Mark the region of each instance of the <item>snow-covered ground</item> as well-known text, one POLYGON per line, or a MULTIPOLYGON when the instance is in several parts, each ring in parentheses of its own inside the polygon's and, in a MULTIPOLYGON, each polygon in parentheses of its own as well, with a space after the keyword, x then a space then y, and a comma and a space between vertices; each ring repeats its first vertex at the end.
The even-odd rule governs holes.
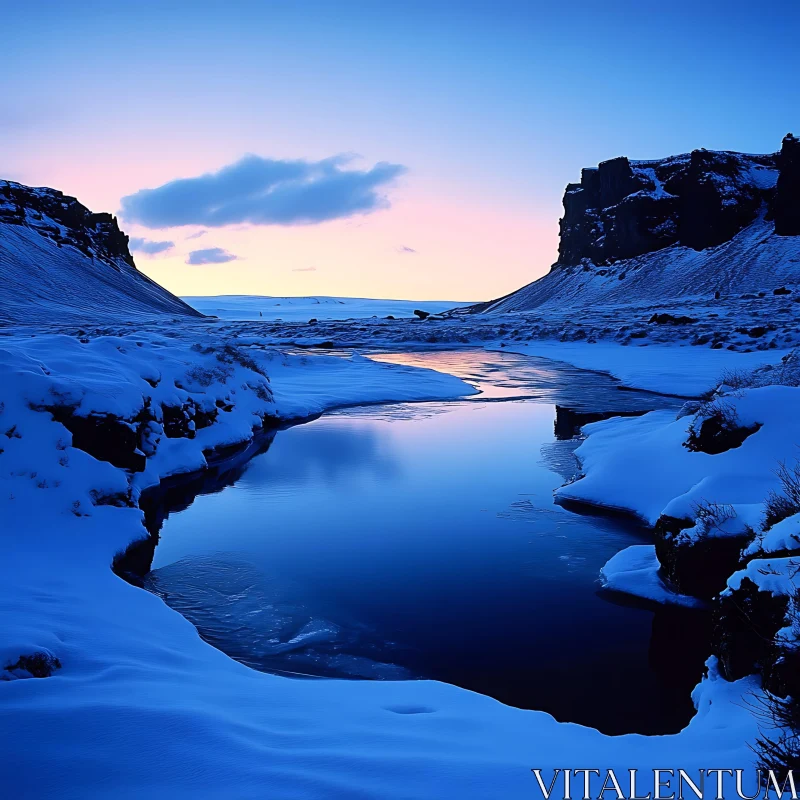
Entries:
POLYGON ((396 318, 413 317, 415 308, 431 313, 439 313, 470 304, 465 302, 445 301, 418 301, 318 296, 294 297, 277 297, 246 295, 224 295, 220 296, 191 296, 181 298, 201 313, 227 320, 276 320, 296 322, 307 322, 311 319, 324 320, 342 320, 392 316, 396 318))
MULTIPOLYGON (((353 402, 457 397, 473 389, 452 376, 335 352, 280 352, 253 332, 199 324, 76 336, 62 334, 6 335, 0 341, 0 509, 3 519, 0 570, 0 656, 8 682, 0 682, 0 732, 4 735, 0 783, 12 797, 216 797, 523 798, 537 795, 531 768, 597 767, 619 769, 750 767, 757 723, 741 699, 758 689, 755 678, 729 684, 718 675, 714 661, 694 697, 699 712, 684 731, 674 736, 607 736, 577 725, 557 723, 546 714, 509 708, 488 698, 436 682, 378 682, 302 681, 250 671, 201 640, 192 626, 157 597, 124 582, 110 570, 115 555, 146 534, 137 504, 140 489, 168 475, 203 468, 214 449, 249 440, 262 424, 353 402), (73 434, 51 412, 78 431, 75 418, 116 425, 97 440, 83 433, 83 446, 90 451, 113 438, 138 472, 127 471, 74 446, 73 434)), ((647 792, 653 773, 644 773, 640 787, 647 792)))

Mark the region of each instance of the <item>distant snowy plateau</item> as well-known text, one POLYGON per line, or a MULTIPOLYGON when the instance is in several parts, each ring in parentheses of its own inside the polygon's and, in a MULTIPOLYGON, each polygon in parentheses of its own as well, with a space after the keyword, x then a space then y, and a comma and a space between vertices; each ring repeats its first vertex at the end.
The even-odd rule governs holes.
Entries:
POLYGON ((657 161, 608 160, 567 187, 558 261, 545 277, 502 299, 470 306, 324 298, 177 298, 138 271, 114 217, 94 213, 60 192, 0 181, 0 728, 3 741, 0 782, 9 797, 519 798, 538 796, 531 768, 675 769, 750 768, 759 722, 747 704, 764 693, 800 696, 794 581, 800 557, 800 415, 800 364, 793 348, 800 342, 800 141, 788 135, 778 153, 760 156, 702 150, 657 161), (254 443, 262 429, 348 404, 459 398, 477 390, 453 375, 373 360, 371 352, 434 348, 482 347, 543 356, 614 374, 623 385, 685 397, 684 409, 595 422, 583 428, 579 477, 556 492, 561 503, 633 514, 652 527, 654 543, 619 552, 602 571, 606 588, 655 603, 713 607, 718 618, 705 677, 692 695, 698 712, 679 735, 612 737, 435 681, 297 681, 251 670, 202 641, 193 626, 159 598, 124 581, 111 570, 117 557, 147 536, 138 502, 144 489, 199 472, 254 443))

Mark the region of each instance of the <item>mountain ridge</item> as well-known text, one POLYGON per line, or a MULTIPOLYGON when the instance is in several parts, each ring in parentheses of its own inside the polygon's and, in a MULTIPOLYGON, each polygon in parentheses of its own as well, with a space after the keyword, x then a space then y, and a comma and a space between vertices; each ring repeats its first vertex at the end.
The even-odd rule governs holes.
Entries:
POLYGON ((109 318, 152 318, 166 314, 194 317, 204 316, 138 270, 128 247, 128 239, 111 213, 93 213, 74 198, 54 189, 29 186, 0 179, 0 280, 3 290, 0 294, 0 325, 51 322, 91 322, 109 318))
POLYGON ((763 155, 704 150, 648 161, 617 157, 581 171, 581 182, 568 184, 564 194, 558 258, 547 275, 508 295, 467 309, 471 313, 528 311, 554 304, 618 303, 647 303, 665 299, 711 294, 746 294, 772 290, 800 282, 800 140, 788 133, 779 152, 763 155))

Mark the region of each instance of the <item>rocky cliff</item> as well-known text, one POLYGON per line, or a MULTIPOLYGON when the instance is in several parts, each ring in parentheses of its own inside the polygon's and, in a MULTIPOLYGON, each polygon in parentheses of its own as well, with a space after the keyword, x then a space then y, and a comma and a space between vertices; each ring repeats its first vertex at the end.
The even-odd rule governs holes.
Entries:
POLYGON ((116 321, 169 314, 174 315, 201 316, 198 312, 138 271, 128 248, 128 237, 120 230, 116 219, 109 213, 93 213, 74 198, 49 188, 33 188, 9 181, 0 181, 0 324, 55 322, 65 321, 87 323, 113 317, 116 321))
POLYGON ((552 303, 644 303, 695 294, 769 291, 800 279, 800 210, 800 140, 789 133, 778 153, 765 155, 703 150, 653 161, 633 161, 621 156, 582 170, 580 183, 569 184, 564 194, 558 259, 547 276, 502 299, 473 308, 477 311, 522 311, 552 303))

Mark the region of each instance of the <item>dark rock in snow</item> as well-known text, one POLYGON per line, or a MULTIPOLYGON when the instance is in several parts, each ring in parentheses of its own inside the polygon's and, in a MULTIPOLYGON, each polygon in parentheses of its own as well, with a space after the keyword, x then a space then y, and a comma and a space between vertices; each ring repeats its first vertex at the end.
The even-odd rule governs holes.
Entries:
POLYGON ((420 319, 423 320, 427 319, 430 315, 429 312, 424 311, 422 310, 416 309, 412 312, 420 319))
POLYGON ((38 651, 33 653, 21 655, 16 662, 9 664, 4 667, 5 671, 16 677, 46 678, 51 676, 56 669, 60 669, 62 665, 59 659, 50 653, 43 651, 38 651))
POLYGON ((139 448, 139 432, 134 424, 109 415, 97 415, 81 416, 75 415, 71 409, 63 407, 54 407, 49 409, 54 418, 68 429, 72 435, 72 446, 86 452, 99 460, 108 462, 117 467, 137 472, 145 470, 146 458, 139 448))
POLYGON ((628 417, 639 416, 645 412, 630 411, 588 412, 580 411, 563 406, 555 405, 556 416, 554 423, 554 434, 556 439, 561 440, 573 439, 580 434, 581 429, 584 425, 618 416, 628 417))
POLYGON ((693 452, 701 452, 713 455, 722 453, 741 446, 746 439, 760 429, 761 425, 745 426, 739 425, 736 421, 729 418, 723 413, 713 413, 705 417, 699 426, 693 425, 688 438, 684 445, 689 450, 693 452))
POLYGON ((698 321, 694 318, 686 316, 675 316, 668 313, 656 313, 648 320, 649 324, 670 325, 682 325, 693 324, 698 321))
POLYGON ((771 674, 778 678, 773 670, 779 654, 774 644, 774 636, 786 623, 788 598, 761 591, 750 579, 744 577, 739 588, 721 596, 714 614, 712 641, 714 654, 718 657, 724 676, 729 680, 737 680, 760 670, 765 677, 771 674))
POLYGON ((722 536, 686 536, 682 531, 694 526, 693 521, 663 516, 657 522, 655 530, 655 542, 656 552, 662 571, 678 592, 707 600, 711 599, 724 589, 728 578, 738 568, 742 548, 750 542, 752 535, 722 536))

